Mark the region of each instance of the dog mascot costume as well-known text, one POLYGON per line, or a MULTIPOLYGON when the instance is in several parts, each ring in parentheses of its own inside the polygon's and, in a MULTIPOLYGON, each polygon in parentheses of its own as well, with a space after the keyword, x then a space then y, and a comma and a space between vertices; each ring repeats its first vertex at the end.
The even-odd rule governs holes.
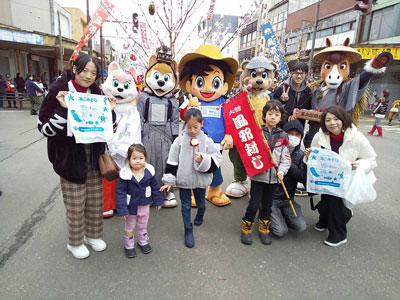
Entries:
MULTIPOLYGON (((249 61, 244 61, 241 66, 243 71, 240 77, 240 84, 242 88, 248 92, 250 102, 255 111, 254 116, 260 125, 264 123, 262 113, 263 108, 270 99, 268 90, 274 85, 274 66, 270 63, 266 57, 255 57, 249 61)), ((249 191, 249 186, 247 180, 247 174, 236 147, 229 150, 229 156, 234 168, 234 179, 235 181, 228 186, 225 193, 230 197, 239 198, 245 196, 249 191)))
MULTIPOLYGON (((232 88, 238 67, 237 61, 233 58, 223 58, 222 54, 218 48, 212 45, 202 45, 193 53, 189 53, 183 56, 179 65, 179 83, 180 87, 183 92, 189 93, 188 97, 189 101, 181 106, 181 116, 183 116, 187 107, 196 106, 201 110, 204 121, 204 125, 202 129, 217 145, 221 151, 232 148, 233 142, 231 135, 225 134, 225 125, 222 105, 227 100, 223 96, 227 94, 232 88)), ((213 173, 213 180, 207 192, 206 199, 216 206, 225 206, 231 203, 228 197, 221 191, 221 185, 223 180, 220 168, 213 173)))
MULTIPOLYGON (((141 143, 141 136, 140 117, 137 110, 136 101, 138 97, 138 93, 135 80, 136 76, 136 70, 133 66, 126 70, 120 69, 118 63, 114 61, 109 65, 108 70, 109 75, 102 87, 104 94, 110 97, 117 99, 117 105, 115 109, 116 117, 116 129, 112 141, 108 143, 109 153, 120 168, 125 165, 129 146, 134 143, 141 143)), ((114 215, 115 205, 115 195, 117 179, 110 182, 103 178, 103 198, 104 196, 103 213, 103 217, 110 217, 114 215)))
MULTIPOLYGON (((369 97, 368 86, 369 82, 373 75, 385 72, 386 66, 390 64, 393 59, 392 53, 386 52, 382 52, 366 63, 364 70, 359 75, 352 79, 348 78, 350 71, 350 64, 357 62, 362 58, 361 54, 354 49, 350 47, 350 40, 348 37, 342 46, 334 46, 328 37, 326 40, 326 48, 321 51, 313 57, 316 62, 322 63, 321 70, 321 75, 322 79, 309 85, 312 92, 312 108, 316 110, 317 106, 321 110, 333 105, 338 105, 352 112, 353 122, 357 125, 359 118, 364 112, 369 97)), ((304 139, 304 143, 305 147, 310 147, 312 139, 319 129, 319 122, 309 122, 310 128, 304 139)))
MULTIPOLYGON (((174 139, 179 135, 179 116, 178 101, 173 95, 178 83, 176 74, 177 68, 177 63, 167 52, 167 48, 162 50, 151 56, 149 60, 148 69, 145 76, 145 87, 139 98, 138 105, 142 128, 142 140, 147 152, 147 160, 155 169, 155 175, 161 187, 162 185, 161 179, 164 172, 170 148, 174 139)), ((176 207, 178 203, 171 188, 170 192, 164 194, 164 198, 163 207, 176 207)))

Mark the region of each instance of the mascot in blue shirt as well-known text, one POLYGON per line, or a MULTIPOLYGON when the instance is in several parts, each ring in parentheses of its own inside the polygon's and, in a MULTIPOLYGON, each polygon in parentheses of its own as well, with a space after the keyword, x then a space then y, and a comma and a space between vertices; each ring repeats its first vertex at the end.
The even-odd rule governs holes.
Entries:
MULTIPOLYGON (((179 71, 179 84, 182 91, 188 93, 188 100, 181 107, 181 118, 188 107, 196 106, 201 110, 204 121, 204 125, 202 129, 217 145, 221 151, 229 149, 233 147, 232 136, 225 133, 225 124, 222 105, 227 100, 223 96, 227 94, 231 91, 235 78, 238 67, 238 62, 233 58, 223 58, 220 50, 216 47, 212 45, 202 45, 193 53, 189 53, 183 56, 178 67, 179 71)), ((213 180, 207 192, 206 199, 216 206, 225 206, 231 203, 228 197, 222 192, 221 187, 223 180, 221 172, 221 167, 213 173, 213 180)))

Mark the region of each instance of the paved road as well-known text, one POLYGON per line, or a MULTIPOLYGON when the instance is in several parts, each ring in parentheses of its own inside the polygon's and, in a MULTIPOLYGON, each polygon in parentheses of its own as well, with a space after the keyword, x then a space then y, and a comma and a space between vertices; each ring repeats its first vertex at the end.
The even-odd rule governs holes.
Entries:
MULTIPOLYGON (((183 229, 179 207, 172 209, 152 210, 149 225, 149 234, 153 252, 148 255, 138 254, 137 258, 130 260, 123 256, 123 221, 119 218, 106 219, 104 238, 108 244, 107 251, 100 253, 91 252, 89 259, 81 261, 75 259, 66 251, 66 226, 58 179, 47 159, 46 140, 36 131, 36 118, 25 111, 0 111, 0 188, 3 192, 0 201, 0 299, 360 299, 398 299, 400 292, 398 281, 400 277, 400 215, 399 194, 400 162, 399 158, 400 124, 396 121, 394 126, 384 128, 384 138, 368 137, 379 156, 376 174, 378 180, 375 186, 378 194, 377 201, 356 207, 353 217, 348 226, 348 243, 338 248, 329 248, 322 243, 327 233, 316 232, 311 228, 319 216, 310 210, 308 198, 297 199, 302 206, 308 225, 306 231, 300 234, 291 232, 283 239, 274 238, 271 247, 260 244, 256 230, 253 235, 254 241, 253 246, 246 246, 240 243, 240 220, 244 213, 248 201, 247 197, 233 201, 232 205, 224 208, 217 208, 208 203, 205 220, 202 226, 195 228, 196 247, 190 250, 183 245, 183 229)), ((231 166, 226 155, 222 170, 225 178, 224 189, 232 179, 231 166)), ((361 131, 365 131, 370 128, 372 119, 363 119, 360 124, 361 131)))

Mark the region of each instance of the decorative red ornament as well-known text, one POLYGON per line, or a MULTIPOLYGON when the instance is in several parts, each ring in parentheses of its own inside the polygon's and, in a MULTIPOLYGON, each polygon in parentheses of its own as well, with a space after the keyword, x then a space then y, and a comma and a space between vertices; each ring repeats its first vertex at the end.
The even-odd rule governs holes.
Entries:
POLYGON ((136 57, 133 53, 132 55, 131 53, 130 58, 132 61, 136 61, 137 58, 136 57))

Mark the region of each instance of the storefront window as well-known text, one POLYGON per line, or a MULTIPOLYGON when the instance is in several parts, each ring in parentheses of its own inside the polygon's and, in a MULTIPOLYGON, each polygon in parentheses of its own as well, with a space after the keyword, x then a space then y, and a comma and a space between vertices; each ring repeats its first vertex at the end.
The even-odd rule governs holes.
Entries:
POLYGON ((370 30, 369 40, 374 40, 387 38, 393 36, 394 30, 392 27, 395 23, 393 19, 393 11, 394 11, 393 7, 389 7, 384 9, 377 11, 373 13, 372 21, 371 25, 370 30))

